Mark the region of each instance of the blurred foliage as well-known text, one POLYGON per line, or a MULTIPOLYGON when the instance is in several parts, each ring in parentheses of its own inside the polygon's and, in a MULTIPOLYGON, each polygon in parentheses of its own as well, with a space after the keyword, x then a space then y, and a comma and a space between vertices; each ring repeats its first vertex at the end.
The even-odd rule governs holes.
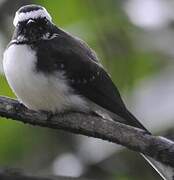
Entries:
MULTIPOLYGON (((54 23, 60 27, 85 40, 97 53, 102 62, 111 75, 113 80, 124 94, 131 94, 134 86, 147 76, 151 76, 159 71, 167 65, 167 62, 163 61, 160 55, 156 52, 148 52, 142 51, 135 46, 134 38, 141 30, 131 24, 122 7, 122 1, 114 0, 66 0, 48 0, 50 1, 36 0, 33 3, 41 4, 51 13, 54 23)), ((56 155, 70 149, 75 152, 75 147, 76 144, 72 137, 66 134, 41 128, 35 128, 12 121, 7 121, 1 117, 0 122, 0 166, 6 166, 17 165, 17 167, 21 167, 30 166, 31 170, 37 164, 40 169, 53 161, 56 155), (43 151, 43 155, 39 157, 39 153, 41 154, 43 151)), ((119 173, 115 167, 115 172, 108 173, 108 177, 111 179, 124 180, 138 180, 141 173, 137 175, 126 171, 119 171, 119 173)), ((12 97, 15 97, 7 84, 4 76, 0 76, 0 81, 1 85, 0 90, 0 95, 12 97)), ((144 175, 144 179, 151 179, 147 174, 144 175)), ((12 27, 9 23, 6 28, 12 27)), ((115 164, 114 166, 119 166, 115 164)))

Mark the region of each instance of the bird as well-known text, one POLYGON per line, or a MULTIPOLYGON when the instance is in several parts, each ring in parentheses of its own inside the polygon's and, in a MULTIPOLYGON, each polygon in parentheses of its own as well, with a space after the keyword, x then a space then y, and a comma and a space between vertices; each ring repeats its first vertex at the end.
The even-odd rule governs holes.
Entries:
POLYGON ((7 48, 4 54, 3 67, 8 82, 20 102, 30 109, 38 111, 39 110, 48 111, 54 113, 62 112, 72 110, 88 112, 98 108, 108 112, 113 118, 114 114, 118 116, 113 119, 119 119, 126 124, 135 126, 140 128, 145 129, 133 115, 129 112, 125 106, 118 90, 112 81, 109 75, 103 67, 94 51, 83 41, 69 34, 52 23, 52 18, 45 8, 37 5, 26 5, 17 11, 13 22, 15 29, 12 39, 7 48))
POLYGON ((139 128, 150 134, 150 133, 127 108, 121 97, 119 91, 113 82, 110 76, 101 63, 95 52, 91 49, 87 43, 56 26, 53 22, 51 16, 45 8, 39 5, 32 4, 23 6, 16 12, 13 22, 15 29, 11 40, 4 53, 3 60, 3 67, 6 78, 9 84, 20 103, 24 105, 28 108, 37 111, 44 111, 54 113, 52 114, 70 111, 85 112, 94 112, 103 117, 109 118, 112 120, 118 121, 127 125, 139 128))

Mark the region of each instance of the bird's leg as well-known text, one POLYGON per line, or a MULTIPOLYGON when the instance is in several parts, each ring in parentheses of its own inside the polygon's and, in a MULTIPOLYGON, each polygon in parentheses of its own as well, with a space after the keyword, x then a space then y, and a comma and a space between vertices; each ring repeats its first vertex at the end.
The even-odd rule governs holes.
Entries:
POLYGON ((40 110, 40 112, 44 114, 46 116, 46 120, 49 122, 50 122, 52 118, 55 114, 50 111, 40 110))

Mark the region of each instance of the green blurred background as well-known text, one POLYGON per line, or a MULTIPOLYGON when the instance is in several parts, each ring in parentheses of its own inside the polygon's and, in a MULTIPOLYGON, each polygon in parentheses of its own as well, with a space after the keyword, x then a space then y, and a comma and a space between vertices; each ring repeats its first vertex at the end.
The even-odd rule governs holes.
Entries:
MULTIPOLYGON (((80 0, 18 0, 0 0, 0 73, 0 95, 5 96, 15 97, 8 85, 3 75, 2 64, 3 51, 10 40, 14 29, 12 23, 15 12, 20 6, 32 3, 43 5, 49 11, 53 18, 54 23, 62 28, 86 41, 97 53, 100 59, 111 75, 113 80, 119 89, 127 106, 138 118, 146 127, 156 134, 165 135, 172 138, 173 134, 174 120, 173 122, 174 113, 173 109, 174 105, 174 31, 174 0, 80 0)), ((25 125, 17 122, 0 118, 0 169, 7 168, 13 168, 33 174, 38 175, 62 175, 78 177, 82 176, 84 177, 107 180, 156 180, 160 178, 148 164, 136 153, 116 145, 92 138, 70 134, 70 133, 25 125)))

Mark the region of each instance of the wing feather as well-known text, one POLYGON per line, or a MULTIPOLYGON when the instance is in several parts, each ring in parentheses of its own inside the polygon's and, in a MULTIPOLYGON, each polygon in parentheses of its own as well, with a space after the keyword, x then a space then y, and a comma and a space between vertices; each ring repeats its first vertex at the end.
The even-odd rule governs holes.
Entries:
POLYGON ((44 71, 48 73, 59 70, 63 64, 65 74, 68 79, 70 84, 75 91, 79 94, 85 97, 94 102, 98 105, 115 114, 121 117, 125 120, 123 123, 131 125, 145 129, 133 115, 126 108, 118 90, 112 81, 110 77, 107 72, 103 68, 94 52, 82 41, 68 34, 60 29, 57 29, 58 36, 50 41, 47 41, 39 44, 38 53, 38 61, 37 65, 39 70, 44 71))

